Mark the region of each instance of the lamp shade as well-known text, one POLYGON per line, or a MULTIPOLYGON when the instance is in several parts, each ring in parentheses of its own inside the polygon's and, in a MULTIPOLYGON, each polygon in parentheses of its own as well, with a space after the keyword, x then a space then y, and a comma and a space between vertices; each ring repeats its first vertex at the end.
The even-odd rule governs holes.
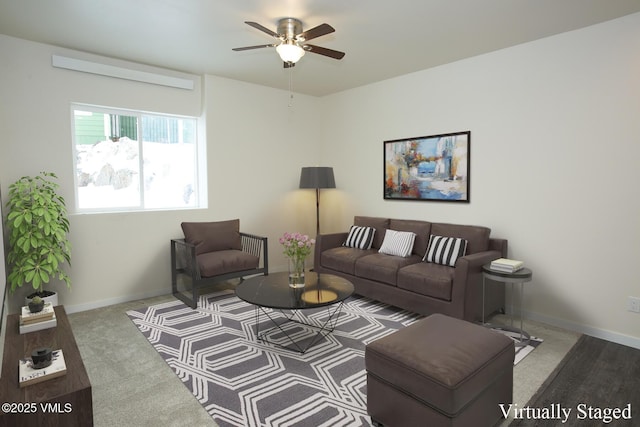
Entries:
POLYGON ((304 189, 336 188, 334 176, 332 167, 302 167, 299 188, 304 189))

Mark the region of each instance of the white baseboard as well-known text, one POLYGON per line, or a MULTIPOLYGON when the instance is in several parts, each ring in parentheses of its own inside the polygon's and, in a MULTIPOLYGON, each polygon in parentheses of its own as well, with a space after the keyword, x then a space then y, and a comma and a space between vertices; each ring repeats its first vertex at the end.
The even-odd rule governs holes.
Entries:
POLYGON ((65 311, 69 314, 85 311, 108 306, 127 302, 170 294, 165 290, 159 290, 141 294, 124 296, 96 301, 84 304, 70 305, 72 306, 65 305, 65 311))
POLYGON ((544 315, 538 313, 525 311, 524 313, 524 318, 580 333, 605 340, 638 349, 640 349, 640 338, 631 336, 578 323, 566 320, 544 315))

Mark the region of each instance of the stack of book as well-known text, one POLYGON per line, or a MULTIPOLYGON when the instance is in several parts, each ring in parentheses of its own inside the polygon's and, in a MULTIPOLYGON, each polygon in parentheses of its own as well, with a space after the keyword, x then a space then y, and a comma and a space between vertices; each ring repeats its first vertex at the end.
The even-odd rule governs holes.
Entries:
POLYGON ((504 258, 500 258, 491 262, 490 267, 491 270, 507 273, 513 273, 523 268, 525 264, 521 261, 504 258))
POLYGON ((39 369, 34 369, 31 358, 21 359, 19 362, 19 382, 21 388, 31 384, 35 384, 46 380, 56 378, 65 375, 67 371, 65 362, 62 350, 57 350, 52 352, 52 364, 46 367, 39 369))
POLYGON ((20 330, 20 334, 23 334, 49 328, 55 327, 57 326, 57 322, 54 309, 51 303, 45 303, 44 308, 39 312, 35 313, 31 313, 28 306, 23 306, 21 312, 19 326, 20 330))

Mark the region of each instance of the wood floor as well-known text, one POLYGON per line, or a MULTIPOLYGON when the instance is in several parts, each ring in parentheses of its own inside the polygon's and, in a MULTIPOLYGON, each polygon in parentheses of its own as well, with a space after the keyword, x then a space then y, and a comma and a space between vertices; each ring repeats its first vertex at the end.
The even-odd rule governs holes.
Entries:
POLYGON ((576 344, 525 407, 511 407, 515 419, 510 426, 593 426, 600 425, 623 426, 640 426, 640 350, 587 336, 582 336, 576 344))

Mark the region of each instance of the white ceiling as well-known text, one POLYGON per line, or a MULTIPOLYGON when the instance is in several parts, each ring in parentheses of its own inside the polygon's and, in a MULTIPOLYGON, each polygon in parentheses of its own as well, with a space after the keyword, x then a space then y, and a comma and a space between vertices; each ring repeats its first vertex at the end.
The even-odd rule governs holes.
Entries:
POLYGON ((116 58, 198 74, 211 74, 287 90, 290 76, 273 48, 236 52, 231 48, 271 43, 273 39, 243 22, 255 21, 275 31, 278 18, 294 17, 302 20, 305 30, 325 22, 332 25, 337 32, 312 40, 313 44, 346 52, 345 58, 339 61, 308 52, 292 70, 293 89, 297 92, 321 96, 591 25, 640 11, 640 0, 280 0, 0 0, 0 33, 25 39, 116 58))

